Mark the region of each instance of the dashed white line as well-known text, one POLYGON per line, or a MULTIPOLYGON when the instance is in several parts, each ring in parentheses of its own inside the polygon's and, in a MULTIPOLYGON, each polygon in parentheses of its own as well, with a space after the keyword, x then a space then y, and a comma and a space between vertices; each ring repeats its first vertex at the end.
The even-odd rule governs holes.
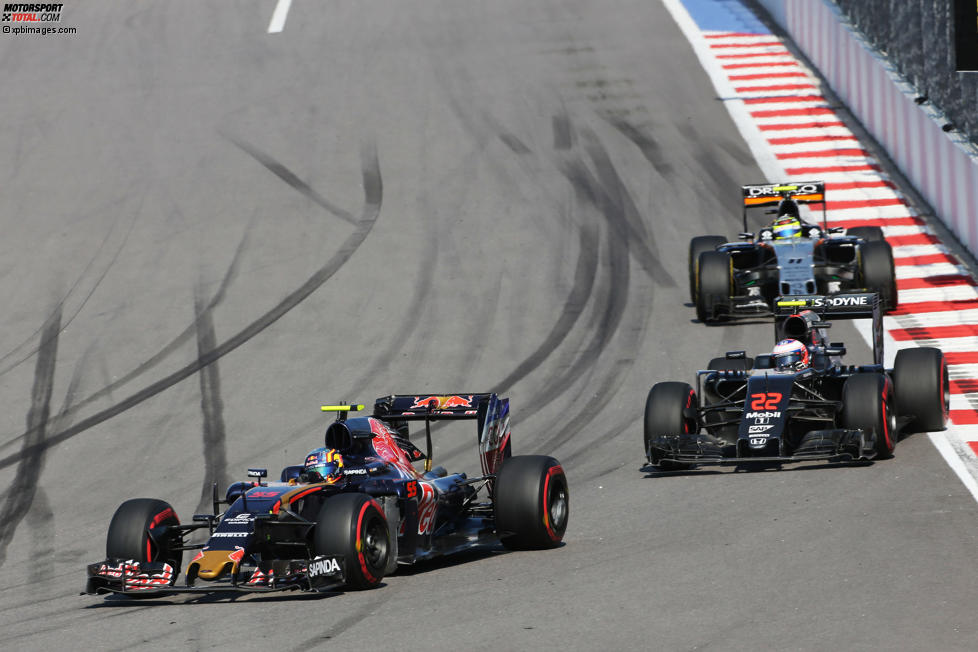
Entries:
POLYGON ((278 0, 278 1, 274 10, 268 28, 268 33, 279 33, 283 30, 292 0, 278 0))

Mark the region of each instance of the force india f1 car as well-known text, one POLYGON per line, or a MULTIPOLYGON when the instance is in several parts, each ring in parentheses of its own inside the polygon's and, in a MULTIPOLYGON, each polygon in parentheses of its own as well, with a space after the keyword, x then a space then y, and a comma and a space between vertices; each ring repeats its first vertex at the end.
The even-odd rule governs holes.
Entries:
POLYGON ((511 456, 509 401, 490 394, 417 396, 395 395, 376 400, 373 416, 347 418, 347 414, 364 406, 323 406, 339 414, 325 432, 325 446, 341 456, 338 474, 329 478, 303 473, 304 466, 285 467, 278 482, 263 482, 265 469, 249 469, 253 481, 233 483, 221 502, 214 484, 214 514, 194 515, 192 524, 182 524, 171 506, 162 500, 139 498, 126 501, 116 510, 108 529, 105 560, 88 566, 87 594, 159 595, 177 592, 327 590, 345 585, 356 590, 375 586, 400 563, 407 564, 487 544, 501 543, 509 549, 544 549, 560 544, 568 521, 569 497, 567 479, 557 460, 544 456, 511 456), (441 467, 431 468, 431 421, 469 419, 477 421, 482 475, 449 474, 441 467), (408 440, 408 421, 425 422, 427 456, 408 440), (190 544, 190 536, 203 529, 209 536, 205 544, 190 544), (184 551, 197 551, 185 569, 181 567, 184 551), (425 472, 418 471, 412 463, 423 460, 425 472), (182 569, 185 577, 181 586, 176 583, 182 569))
POLYGON ((949 397, 947 364, 940 349, 923 347, 898 351, 893 369, 883 368, 881 317, 876 293, 807 297, 779 297, 776 301, 776 338, 797 340, 806 346, 810 362, 803 368, 773 369, 771 355, 760 355, 752 360, 742 351, 711 360, 707 370, 697 371, 695 389, 684 382, 662 382, 653 386, 648 396, 644 415, 644 443, 648 462, 662 469, 684 469, 696 465, 777 466, 784 463, 817 460, 832 462, 863 461, 890 457, 901 433, 944 430, 948 416, 949 397), (874 359, 870 365, 843 364, 844 344, 827 342, 825 315, 837 319, 873 317, 874 359))
POLYGON ((700 321, 711 322, 726 318, 766 316, 773 314, 773 301, 779 295, 822 295, 840 292, 878 292, 884 311, 894 309, 898 303, 892 249, 884 239, 882 229, 874 226, 854 227, 844 231, 841 227, 829 228, 826 221, 824 182, 814 181, 785 184, 746 185, 742 187, 743 205, 743 231, 739 236, 745 242, 728 242, 724 236, 699 236, 692 239, 689 248, 690 297, 700 321), (747 228, 747 209, 773 207, 766 212, 777 215, 773 226, 762 230, 756 235, 747 228), (822 205, 822 227, 804 222, 799 215, 799 205, 822 205), (778 224, 789 216, 798 220, 789 237, 780 237, 778 224))

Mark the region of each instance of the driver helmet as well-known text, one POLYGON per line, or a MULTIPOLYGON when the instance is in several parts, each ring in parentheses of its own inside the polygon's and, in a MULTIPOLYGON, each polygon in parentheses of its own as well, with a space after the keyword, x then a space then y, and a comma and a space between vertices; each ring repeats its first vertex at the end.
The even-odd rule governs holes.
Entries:
POLYGON ((331 484, 338 482, 343 476, 343 459, 340 453, 334 449, 322 447, 313 450, 307 455, 304 466, 304 472, 310 482, 325 482, 331 484))
POLYGON ((808 348, 800 341, 793 339, 784 339, 777 343, 772 353, 775 368, 779 370, 798 370, 806 368, 810 365, 808 348))
POLYGON ((787 215, 778 218, 773 222, 772 227, 773 234, 775 239, 801 237, 802 227, 800 220, 796 217, 787 215))

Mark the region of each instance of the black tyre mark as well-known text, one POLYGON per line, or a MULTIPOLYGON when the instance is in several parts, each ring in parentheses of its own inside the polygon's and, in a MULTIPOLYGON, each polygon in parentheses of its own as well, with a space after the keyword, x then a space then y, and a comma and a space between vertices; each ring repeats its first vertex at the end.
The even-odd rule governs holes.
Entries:
POLYGON ((519 138, 512 134, 508 133, 500 133, 499 136, 500 140, 515 153, 521 155, 530 154, 531 152, 530 148, 522 142, 519 138))
POLYGON ((43 328, 41 344, 37 360, 31 396, 31 404, 27 416, 27 429, 30 434, 25 440, 13 482, 6 492, 6 496, 0 511, 0 558, 0 567, 5 562, 7 549, 21 520, 25 517, 35 497, 38 479, 43 466, 51 397, 52 396, 59 335, 61 328, 61 311, 59 306, 51 315, 43 328))
POLYGON ((579 231, 579 244, 580 250, 575 270, 573 284, 559 317, 547 335, 538 347, 518 364, 515 369, 496 386, 493 391, 503 394, 539 367, 557 348, 565 339, 579 319, 590 296, 594 286, 599 257, 597 249, 598 241, 598 229, 593 225, 583 225, 579 231))
MULTIPOLYGON (((63 325, 62 329, 67 328, 84 307, 99 287, 114 265, 128 241, 136 222, 138 216, 141 211, 141 204, 139 209, 135 212, 122 241, 110 260, 85 297, 63 325)), ((0 375, 5 374, 29 359, 45 345, 43 338, 37 347, 18 359, 0 370, 0 375)), ((63 308, 64 299, 56 308, 60 320, 63 308)))
POLYGON ((383 351, 375 356, 375 360, 357 380, 352 383, 352 388, 346 395, 352 400, 360 400, 361 394, 380 371, 388 367, 396 354, 403 349, 405 342, 409 340, 417 329, 423 316, 428 310, 427 301, 433 287, 438 258, 438 238, 432 238, 427 241, 429 249, 422 258, 421 267, 410 302, 410 308, 396 331, 396 336, 383 351))
POLYGON ((618 217, 611 224, 619 238, 626 240, 634 247, 632 251, 640 265, 658 284, 667 287, 676 287, 676 281, 668 271, 660 262, 653 238, 647 232, 635 203, 612 163, 609 155, 593 133, 588 130, 583 132, 587 139, 586 149, 606 190, 605 194, 616 198, 612 205, 618 217))
POLYGON ((620 131, 624 136, 634 143, 645 158, 662 177, 671 177, 674 170, 661 148, 654 138, 622 118, 608 116, 606 118, 610 124, 620 131))
POLYGON ((391 593, 392 589, 388 586, 382 594, 369 600, 353 613, 340 619, 333 624, 327 627, 320 633, 306 639, 292 648, 292 652, 305 652, 316 649, 322 649, 352 627, 365 621, 370 615, 375 612, 394 597, 391 593))
POLYGON ((552 116, 553 144, 554 148, 558 150, 569 150, 573 142, 573 133, 571 123, 569 118, 566 114, 562 113, 557 115, 552 116))
MULTIPOLYGON (((608 223, 605 233, 605 257, 609 267, 608 279, 599 285, 598 297, 604 289, 605 301, 594 303, 594 312, 592 316, 592 337, 575 361, 562 376, 546 384, 546 397, 542 400, 535 400, 533 405, 548 404, 565 392, 584 375, 591 371, 617 331, 625 311, 628 299, 630 276, 629 239, 616 237, 613 223, 621 218, 620 205, 616 205, 606 192, 595 192, 601 199, 597 207, 608 223)), ((533 444, 536 451, 550 451, 559 443, 573 434, 562 428, 555 428, 553 434, 533 444)), ((582 428, 596 416, 597 410, 586 411, 581 407, 567 420, 578 429, 582 428)), ((583 175, 587 172, 582 165, 578 175, 583 175)), ((597 190, 597 186, 592 186, 592 190, 597 190)), ((594 403, 594 398, 587 402, 594 403)))
MULTIPOLYGON (((205 513, 211 505, 212 495, 211 482, 217 482, 220 488, 228 486, 226 450, 226 435, 223 417, 223 405, 218 363, 215 361, 210 364, 202 366, 199 373, 203 422, 203 441, 204 479, 201 494, 196 513, 205 513)), ((217 347, 217 340, 211 311, 206 308, 203 299, 198 291, 195 301, 198 353, 198 360, 217 347)))
MULTIPOLYGON (((328 262, 308 279, 304 284, 263 315, 217 347, 199 356, 196 360, 117 403, 40 442, 25 445, 21 452, 0 459, 0 469, 8 467, 32 455, 36 455, 138 405, 199 371, 203 367, 233 351, 285 315, 331 278, 356 251, 370 233, 380 213, 383 193, 383 185, 376 150, 371 146, 365 146, 362 152, 363 162, 363 182, 365 197, 365 206, 357 227, 328 262)), ((35 430, 30 429, 20 437, 30 437, 35 430)))
POLYGON ((221 133, 224 137, 240 149, 251 156, 283 181, 319 206, 348 223, 357 224, 358 220, 354 215, 332 203, 299 178, 285 166, 268 154, 249 143, 232 135, 221 133))
MULTIPOLYGON (((63 310, 66 301, 74 293, 88 273, 109 241, 115 226, 115 222, 112 227, 107 231, 105 236, 88 262, 82 271, 68 290, 56 305, 57 310, 63 310)), ((0 355, 0 363, 5 361, 30 343, 44 328, 45 320, 39 327, 21 342, 2 355, 0 355)), ((26 355, 24 360, 37 352, 36 348, 26 355)), ((5 373, 13 367, 0 370, 0 374, 5 373)))
MULTIPOLYGON (((110 396, 113 392, 135 378, 154 367, 176 351, 194 335, 198 324, 194 322, 156 353, 126 374, 107 384, 101 389, 73 405, 70 410, 74 412, 106 396, 110 396)), ((222 302, 231 283, 236 278, 239 268, 239 264, 246 247, 248 236, 246 231, 236 250, 229 267, 217 291, 205 308, 211 311, 222 302)), ((19 437, 0 445, 1 450, 15 443, 19 437)))

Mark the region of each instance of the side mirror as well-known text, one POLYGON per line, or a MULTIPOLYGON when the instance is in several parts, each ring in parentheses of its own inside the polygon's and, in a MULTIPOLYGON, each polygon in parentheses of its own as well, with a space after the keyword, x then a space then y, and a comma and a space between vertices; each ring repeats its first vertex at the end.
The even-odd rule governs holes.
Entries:
POLYGON ((745 240, 753 240, 755 234, 752 232, 742 232, 738 234, 738 238, 745 240))

